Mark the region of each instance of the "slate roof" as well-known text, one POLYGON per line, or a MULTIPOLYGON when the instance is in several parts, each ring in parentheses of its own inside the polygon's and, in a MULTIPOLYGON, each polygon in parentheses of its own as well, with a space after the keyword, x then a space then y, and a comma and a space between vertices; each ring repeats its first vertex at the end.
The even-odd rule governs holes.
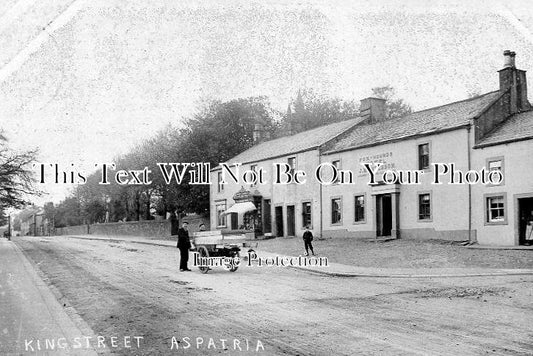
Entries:
POLYGON ((533 111, 529 111, 513 115, 491 131, 475 146, 480 147, 494 145, 514 141, 529 139, 533 139, 533 111))
POLYGON ((325 154, 384 143, 390 141, 394 141, 410 137, 434 133, 464 126, 470 123, 470 120, 478 116, 482 113, 501 95, 501 91, 494 91, 477 97, 432 108, 412 113, 399 118, 385 121, 373 124, 361 124, 336 142, 329 148, 325 154))
POLYGON ((258 144, 243 152, 229 160, 228 163, 238 162, 243 164, 253 162, 284 156, 313 149, 319 147, 355 125, 362 121, 362 117, 322 126, 302 132, 290 136, 286 136, 271 140, 258 144))

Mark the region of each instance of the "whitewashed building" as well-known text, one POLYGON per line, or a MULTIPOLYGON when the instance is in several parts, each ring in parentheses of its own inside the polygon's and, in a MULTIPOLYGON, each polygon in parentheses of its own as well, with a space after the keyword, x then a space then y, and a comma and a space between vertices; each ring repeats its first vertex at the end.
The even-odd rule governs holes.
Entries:
MULTIPOLYGON (((359 119, 325 126, 295 135, 261 143, 233 158, 229 163, 238 162, 248 169, 265 168, 270 174, 266 185, 213 184, 211 191, 211 226, 221 229, 249 228, 245 216, 254 216, 253 226, 258 234, 270 233, 276 236, 301 236, 305 225, 310 224, 315 234, 327 237, 351 237, 355 238, 387 236, 401 238, 466 240, 495 245, 519 245, 525 243, 527 226, 533 219, 533 112, 527 98, 526 72, 516 68, 514 52, 504 51, 504 68, 499 71, 500 86, 494 91, 472 98, 417 112, 395 119, 386 119, 384 100, 368 98, 362 101, 362 114, 359 119), (308 173, 306 184, 272 184, 272 165, 277 162, 288 162, 292 169, 302 169, 308 173), (386 171, 420 172, 416 182, 406 180, 392 184, 392 175, 380 176, 386 171), (321 184, 311 175, 322 163, 325 183, 329 183, 335 170, 338 174, 333 184, 321 184), (499 171, 504 179, 496 184, 482 184, 492 171, 499 171), (371 177, 364 163, 376 168, 376 163, 381 164, 371 185, 371 177), (243 201, 254 203, 240 212, 243 201)), ((216 169, 211 172, 213 182, 220 182, 222 170, 216 169)))

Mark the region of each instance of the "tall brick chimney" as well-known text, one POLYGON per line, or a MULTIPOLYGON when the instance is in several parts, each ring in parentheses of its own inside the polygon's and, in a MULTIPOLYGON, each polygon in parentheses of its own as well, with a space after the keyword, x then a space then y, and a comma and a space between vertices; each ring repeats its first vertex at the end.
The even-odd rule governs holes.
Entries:
POLYGON ((360 105, 360 115, 365 118, 366 123, 374 123, 386 120, 387 119, 386 106, 386 99, 379 98, 373 97, 367 97, 369 98, 362 99, 360 105))
POLYGON ((504 68, 499 71, 500 91, 504 92, 505 91, 510 90, 510 114, 512 114, 530 109, 530 105, 527 98, 527 92, 526 71, 517 69, 515 65, 515 59, 516 53, 506 49, 504 52, 504 68))

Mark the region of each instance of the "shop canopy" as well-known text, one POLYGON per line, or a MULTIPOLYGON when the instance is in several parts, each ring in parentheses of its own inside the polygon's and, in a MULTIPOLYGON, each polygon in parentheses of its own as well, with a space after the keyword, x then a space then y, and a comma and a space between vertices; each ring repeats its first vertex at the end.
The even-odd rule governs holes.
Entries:
POLYGON ((256 209, 255 205, 251 202, 244 202, 240 203, 237 203, 232 206, 223 213, 224 215, 232 213, 243 214, 251 211, 256 210, 256 209))

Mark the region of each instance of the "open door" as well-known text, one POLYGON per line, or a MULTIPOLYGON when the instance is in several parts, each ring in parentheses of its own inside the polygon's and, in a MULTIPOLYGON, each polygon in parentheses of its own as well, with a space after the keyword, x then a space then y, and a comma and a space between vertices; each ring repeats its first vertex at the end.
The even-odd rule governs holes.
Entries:
POLYGON ((382 194, 380 195, 376 195, 376 234, 378 237, 383 236, 391 236, 392 228, 392 203, 391 194, 382 194))
POLYGON ((533 245, 533 197, 528 198, 518 198, 519 218, 519 245, 533 245))

